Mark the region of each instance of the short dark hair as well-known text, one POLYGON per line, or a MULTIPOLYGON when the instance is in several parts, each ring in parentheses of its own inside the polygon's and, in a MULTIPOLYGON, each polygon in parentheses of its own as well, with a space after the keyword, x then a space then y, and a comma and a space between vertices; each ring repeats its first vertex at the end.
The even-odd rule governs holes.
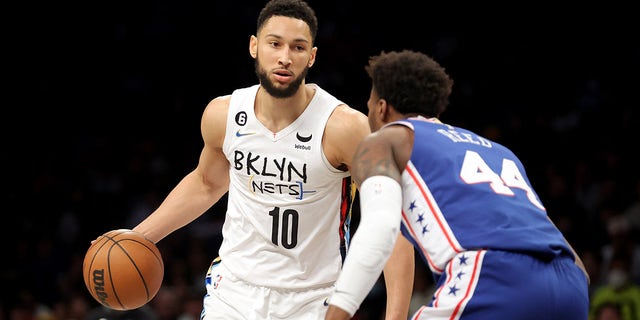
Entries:
POLYGON ((304 21, 309 27, 311 34, 313 44, 315 41, 318 28, 318 21, 314 11, 304 0, 270 0, 261 11, 257 20, 257 34, 262 29, 267 20, 274 16, 283 16, 298 19, 304 21))
POLYGON ((369 63, 365 68, 372 81, 372 88, 381 99, 385 99, 394 109, 403 114, 418 114, 430 117, 439 117, 449 104, 449 97, 452 91, 453 81, 442 66, 426 54, 409 50, 385 52, 369 58, 369 63))

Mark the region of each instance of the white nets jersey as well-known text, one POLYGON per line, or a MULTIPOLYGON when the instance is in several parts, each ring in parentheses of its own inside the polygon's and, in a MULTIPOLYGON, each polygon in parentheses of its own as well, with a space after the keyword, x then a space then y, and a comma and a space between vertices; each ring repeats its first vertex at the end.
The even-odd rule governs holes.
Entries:
POLYGON ((223 228, 223 240, 219 253, 222 261, 233 274, 244 281, 260 286, 291 289, 320 287, 330 285, 336 280, 342 264, 340 252, 348 222, 354 193, 349 174, 335 169, 324 156, 322 142, 325 126, 335 107, 343 103, 316 85, 306 84, 315 88, 315 95, 305 111, 291 124, 279 132, 271 132, 259 122, 254 113, 254 104, 258 85, 236 90, 231 97, 223 150, 230 164, 230 181, 227 212, 223 228))

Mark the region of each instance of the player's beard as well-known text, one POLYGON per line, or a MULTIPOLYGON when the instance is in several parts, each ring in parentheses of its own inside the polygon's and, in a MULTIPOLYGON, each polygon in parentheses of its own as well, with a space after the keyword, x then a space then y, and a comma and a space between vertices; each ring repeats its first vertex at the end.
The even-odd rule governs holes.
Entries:
POLYGON ((269 78, 266 70, 262 69, 259 65, 259 61, 258 57, 254 60, 255 70, 256 74, 259 80, 262 87, 272 96, 276 98, 287 98, 293 96, 297 91, 303 82, 307 74, 309 67, 305 67, 301 74, 292 81, 288 86, 280 88, 275 86, 273 82, 269 78))

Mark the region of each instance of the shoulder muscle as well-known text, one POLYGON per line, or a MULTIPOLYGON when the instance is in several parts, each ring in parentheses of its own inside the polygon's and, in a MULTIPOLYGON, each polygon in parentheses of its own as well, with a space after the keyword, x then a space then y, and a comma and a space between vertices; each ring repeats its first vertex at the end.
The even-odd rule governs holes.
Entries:
POLYGON ((323 144, 323 148, 327 157, 336 168, 347 170, 350 168, 355 150, 360 141, 370 133, 367 117, 361 112, 346 105, 340 105, 334 111, 330 117, 325 130, 325 134, 323 144))
POLYGON ((229 108, 230 96, 222 96, 211 100, 204 110, 201 120, 201 132, 205 145, 216 148, 221 148, 224 141, 226 126, 226 122, 229 108))

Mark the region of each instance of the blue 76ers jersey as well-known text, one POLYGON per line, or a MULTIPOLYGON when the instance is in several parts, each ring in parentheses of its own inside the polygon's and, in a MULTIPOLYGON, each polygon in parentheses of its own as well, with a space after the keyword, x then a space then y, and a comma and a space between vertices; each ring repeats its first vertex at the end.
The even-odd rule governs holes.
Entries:
POLYGON ((415 133, 414 146, 410 159, 402 175, 403 199, 403 233, 415 246, 433 273, 438 275, 442 273, 447 263, 458 253, 469 250, 486 249, 525 253, 547 260, 561 254, 572 254, 563 236, 547 217, 546 210, 532 187, 522 164, 513 152, 499 144, 484 138, 470 131, 418 117, 395 122, 388 125, 401 124, 413 129, 415 133))

